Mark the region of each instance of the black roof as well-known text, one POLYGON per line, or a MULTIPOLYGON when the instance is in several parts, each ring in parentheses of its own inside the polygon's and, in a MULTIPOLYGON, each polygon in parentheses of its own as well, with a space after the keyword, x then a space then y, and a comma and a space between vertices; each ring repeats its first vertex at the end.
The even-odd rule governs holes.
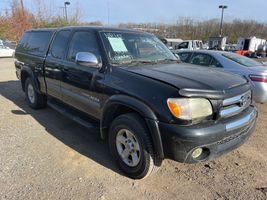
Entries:
POLYGON ((59 29, 57 28, 40 28, 36 29, 30 29, 24 32, 40 31, 56 31, 59 29))
POLYGON ((50 28, 45 28, 31 29, 27 31, 50 31, 54 32, 56 31, 69 29, 74 30, 87 30, 104 31, 121 31, 137 33, 142 33, 149 34, 149 33, 139 30, 134 29, 120 28, 111 27, 105 26, 65 26, 67 27, 50 28))

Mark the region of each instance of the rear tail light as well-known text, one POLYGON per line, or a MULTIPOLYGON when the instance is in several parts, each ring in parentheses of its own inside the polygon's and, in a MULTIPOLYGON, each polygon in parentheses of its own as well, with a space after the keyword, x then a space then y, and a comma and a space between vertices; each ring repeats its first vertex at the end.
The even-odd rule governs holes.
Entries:
POLYGON ((267 75, 249 75, 249 77, 252 81, 259 82, 263 82, 267 83, 267 75))

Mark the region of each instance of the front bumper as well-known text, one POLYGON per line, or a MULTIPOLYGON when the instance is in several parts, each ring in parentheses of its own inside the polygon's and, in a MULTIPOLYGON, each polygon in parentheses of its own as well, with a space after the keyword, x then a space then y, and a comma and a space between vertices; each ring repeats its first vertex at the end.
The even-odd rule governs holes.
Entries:
POLYGON ((165 157, 179 162, 194 163, 213 159, 238 147, 246 141, 255 129, 256 122, 257 116, 257 110, 255 106, 250 106, 250 107, 238 115, 230 118, 222 119, 218 121, 214 122, 208 122, 204 124, 200 124, 189 126, 180 126, 176 124, 171 124, 163 123, 159 122, 159 127, 161 134, 165 157), (205 152, 205 156, 195 159, 192 156, 192 152, 198 148, 202 148, 205 152))

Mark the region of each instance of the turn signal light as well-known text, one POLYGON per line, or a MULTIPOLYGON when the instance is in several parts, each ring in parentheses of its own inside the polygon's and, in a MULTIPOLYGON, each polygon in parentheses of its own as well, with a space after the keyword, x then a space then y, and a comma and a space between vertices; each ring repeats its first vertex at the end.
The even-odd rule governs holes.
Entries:
POLYGON ((167 102, 169 108, 171 112, 175 117, 179 118, 180 114, 180 109, 179 105, 178 105, 175 103, 169 100, 167 102))

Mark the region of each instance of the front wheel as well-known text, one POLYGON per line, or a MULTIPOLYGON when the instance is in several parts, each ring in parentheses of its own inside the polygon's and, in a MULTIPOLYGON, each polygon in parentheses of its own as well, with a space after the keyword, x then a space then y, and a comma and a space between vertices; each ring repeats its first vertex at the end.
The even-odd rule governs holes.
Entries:
POLYGON ((153 149, 150 137, 147 128, 142 119, 137 114, 132 113, 128 114, 125 114, 118 117, 112 122, 109 132, 109 144, 111 152, 113 156, 117 162, 120 169, 124 172, 131 178, 136 179, 142 179, 148 177, 152 173, 158 168, 154 163, 154 159, 153 149))

